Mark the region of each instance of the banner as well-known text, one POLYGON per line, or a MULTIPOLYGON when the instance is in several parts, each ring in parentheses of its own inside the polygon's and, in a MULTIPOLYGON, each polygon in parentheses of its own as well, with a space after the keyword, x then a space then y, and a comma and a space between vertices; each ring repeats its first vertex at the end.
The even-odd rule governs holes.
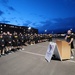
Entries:
POLYGON ((45 57, 45 59, 49 62, 50 62, 52 57, 54 53, 54 48, 55 50, 56 43, 50 42, 50 43, 47 50, 45 57))
POLYGON ((48 62, 50 62, 53 55, 55 55, 56 58, 61 59, 60 55, 58 51, 58 49, 56 43, 52 42, 50 42, 46 53, 45 58, 48 62))

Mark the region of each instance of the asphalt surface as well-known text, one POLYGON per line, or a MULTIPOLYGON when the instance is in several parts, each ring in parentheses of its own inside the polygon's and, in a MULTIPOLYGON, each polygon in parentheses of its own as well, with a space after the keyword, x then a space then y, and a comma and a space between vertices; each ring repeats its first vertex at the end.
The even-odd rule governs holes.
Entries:
MULTIPOLYGON (((45 56, 49 42, 44 42, 42 43, 41 43, 34 45, 25 46, 24 49, 25 50, 15 52, 14 54, 14 52, 8 55, 4 56, 3 55, 0 59, 0 75, 75 75, 75 59, 74 57, 74 59, 70 60, 63 61, 57 60, 51 60, 51 61, 50 63, 45 60, 45 56)), ((75 54, 74 56, 75 57, 75 54)))

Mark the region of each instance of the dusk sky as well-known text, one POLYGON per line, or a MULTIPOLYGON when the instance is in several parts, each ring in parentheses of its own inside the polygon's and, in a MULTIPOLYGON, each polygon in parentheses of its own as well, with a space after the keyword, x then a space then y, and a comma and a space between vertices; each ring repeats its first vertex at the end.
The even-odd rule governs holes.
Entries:
POLYGON ((75 30, 75 0, 0 0, 0 22, 3 23, 11 24, 21 26, 28 26, 36 28, 42 33, 46 31, 45 30, 47 30, 47 32, 53 33, 58 32, 63 32, 67 31, 67 30, 72 28, 74 32, 75 30))

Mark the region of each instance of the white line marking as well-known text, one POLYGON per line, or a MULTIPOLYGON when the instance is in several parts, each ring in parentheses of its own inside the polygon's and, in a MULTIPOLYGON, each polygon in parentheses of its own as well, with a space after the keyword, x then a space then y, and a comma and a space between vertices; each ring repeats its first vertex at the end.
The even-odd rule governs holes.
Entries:
POLYGON ((48 46, 37 45, 37 46, 47 48, 48 46))
POLYGON ((23 52, 34 55, 40 56, 44 56, 46 55, 36 53, 25 51, 20 51, 23 52))
MULTIPOLYGON (((20 52, 24 52, 28 54, 37 55, 37 56, 42 56, 45 57, 45 55, 41 54, 30 52, 29 51, 20 51, 20 52)), ((65 62, 72 62, 72 63, 75 63, 75 61, 74 60, 67 60, 67 61, 65 61, 65 62)), ((63 62, 64 62, 64 61, 63 62)))

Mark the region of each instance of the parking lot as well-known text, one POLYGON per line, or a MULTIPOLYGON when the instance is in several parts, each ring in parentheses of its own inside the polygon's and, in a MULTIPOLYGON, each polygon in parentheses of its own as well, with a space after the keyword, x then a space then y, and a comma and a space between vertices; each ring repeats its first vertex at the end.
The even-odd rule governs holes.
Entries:
POLYGON ((75 75, 75 58, 71 60, 62 61, 58 60, 54 60, 52 59, 50 63, 45 60, 45 56, 49 42, 42 42, 44 43, 40 43, 33 45, 26 46, 25 45, 24 50, 15 52, 14 54, 14 52, 8 55, 4 56, 0 58, 0 75, 75 75))

